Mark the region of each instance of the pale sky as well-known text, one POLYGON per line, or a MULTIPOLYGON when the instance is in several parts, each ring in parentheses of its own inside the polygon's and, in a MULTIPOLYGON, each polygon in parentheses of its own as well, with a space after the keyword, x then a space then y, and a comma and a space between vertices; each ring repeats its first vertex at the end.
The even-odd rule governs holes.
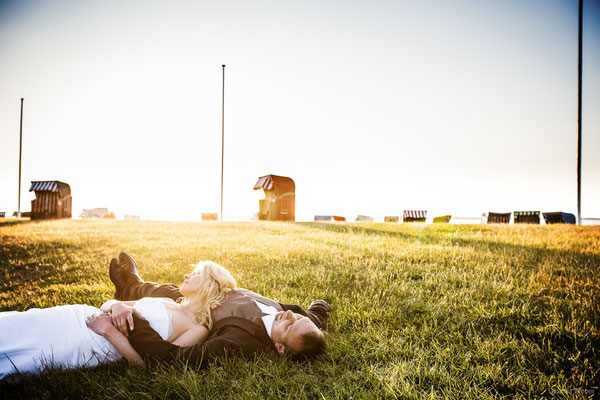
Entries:
MULTIPOLYGON (((127 213, 153 219, 198 220, 202 212, 219 212, 220 202, 221 131, 221 64, 226 64, 224 219, 250 219, 263 193, 251 189, 259 176, 270 174, 289 176, 296 181, 296 220, 312 219, 315 214, 337 214, 353 219, 358 213, 372 216, 401 215, 403 209, 428 209, 430 215, 480 216, 482 212, 525 210, 576 212, 577 58, 578 1, 440 1, 24 1, 0 1, 0 210, 12 214, 17 208, 20 97, 24 97, 23 151, 21 211, 30 211, 30 181, 59 180, 71 184, 74 217, 85 208, 107 207, 121 218, 127 213)), ((584 83, 582 217, 600 217, 600 2, 584 0, 584 83)))

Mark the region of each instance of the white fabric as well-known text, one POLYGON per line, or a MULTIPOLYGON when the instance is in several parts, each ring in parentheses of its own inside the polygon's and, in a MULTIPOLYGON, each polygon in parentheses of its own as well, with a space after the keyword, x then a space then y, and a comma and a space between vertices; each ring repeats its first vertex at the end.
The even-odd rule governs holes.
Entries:
MULTIPOLYGON (((67 305, 43 309, 33 309, 23 312, 0 312, 0 380, 16 372, 39 373, 47 367, 60 367, 68 369, 84 367, 92 367, 121 359, 122 355, 102 336, 96 334, 87 327, 85 322, 87 317, 102 312, 98 308, 85 305, 67 305)), ((171 334, 171 316, 161 300, 145 298, 133 305, 165 341, 171 334)))
POLYGON ((85 322, 87 317, 99 313, 99 309, 91 306, 83 305, 69 305, 42 309, 33 309, 23 312, 0 312, 0 380, 15 372, 41 372, 44 368, 53 366, 67 368, 90 367, 119 360, 123 356, 103 337, 94 333, 87 327, 85 322))
POLYGON ((276 315, 279 311, 275 308, 271 306, 262 303, 258 301, 253 299, 254 301, 264 314, 268 314, 261 317, 264 325, 269 336, 269 337, 273 337, 271 335, 272 326, 276 315))
POLYGON ((265 326, 267 332, 270 338, 272 338, 271 332, 272 330, 272 326, 274 322, 276 315, 277 314, 271 314, 269 315, 263 316, 262 319, 265 326))
POLYGON ((172 332, 172 324, 171 315, 168 311, 163 301, 156 298, 145 297, 139 300, 134 304, 133 308, 137 310, 149 323, 152 329, 156 331, 160 335, 163 340, 168 340, 172 332))

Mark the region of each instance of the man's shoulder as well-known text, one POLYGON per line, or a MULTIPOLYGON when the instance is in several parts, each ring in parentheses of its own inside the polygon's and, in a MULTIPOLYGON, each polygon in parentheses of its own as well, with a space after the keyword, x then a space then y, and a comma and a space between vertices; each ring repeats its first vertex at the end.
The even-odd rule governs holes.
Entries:
POLYGON ((236 288, 236 296, 243 296, 249 298, 267 305, 275 307, 279 311, 281 311, 281 304, 277 301, 262 295, 250 290, 241 288, 236 288))
POLYGON ((231 291, 231 292, 235 294, 256 294, 256 293, 248 289, 238 287, 231 291))
POLYGON ((250 294, 255 294, 255 293, 247 289, 241 288, 235 288, 229 292, 225 298, 226 299, 242 296, 250 294))
POLYGON ((251 294, 249 295, 254 295, 263 297, 265 297, 260 294, 249 289, 245 288, 236 287, 232 292, 233 292, 246 295, 251 294))

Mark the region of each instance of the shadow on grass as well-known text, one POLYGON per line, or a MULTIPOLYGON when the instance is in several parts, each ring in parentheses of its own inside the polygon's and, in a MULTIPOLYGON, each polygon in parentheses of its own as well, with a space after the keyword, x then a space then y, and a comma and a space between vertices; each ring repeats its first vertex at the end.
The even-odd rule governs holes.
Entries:
POLYGON ((6 220, 0 219, 0 227, 9 226, 21 225, 26 224, 32 223, 32 221, 30 220, 6 220))
MULTIPOLYGON (((0 271, 2 271, 2 278, 0 282, 0 291, 10 291, 27 286, 34 287, 42 282, 46 285, 57 283, 68 284, 78 283, 84 280, 94 280, 96 276, 95 272, 86 264, 82 264, 75 256, 82 253, 87 254, 95 251, 87 244, 76 245, 67 242, 53 241, 41 241, 39 242, 0 243, 0 271)), ((100 252, 97 257, 105 257, 100 252)))

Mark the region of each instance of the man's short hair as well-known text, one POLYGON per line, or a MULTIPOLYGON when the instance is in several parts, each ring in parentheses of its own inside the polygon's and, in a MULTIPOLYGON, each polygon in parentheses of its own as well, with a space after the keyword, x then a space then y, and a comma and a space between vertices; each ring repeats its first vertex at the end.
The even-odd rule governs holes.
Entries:
POLYGON ((313 330, 301 335, 301 348, 297 350, 289 348, 287 354, 293 361, 309 361, 314 359, 320 355, 323 354, 327 346, 325 335, 321 330, 313 330))

